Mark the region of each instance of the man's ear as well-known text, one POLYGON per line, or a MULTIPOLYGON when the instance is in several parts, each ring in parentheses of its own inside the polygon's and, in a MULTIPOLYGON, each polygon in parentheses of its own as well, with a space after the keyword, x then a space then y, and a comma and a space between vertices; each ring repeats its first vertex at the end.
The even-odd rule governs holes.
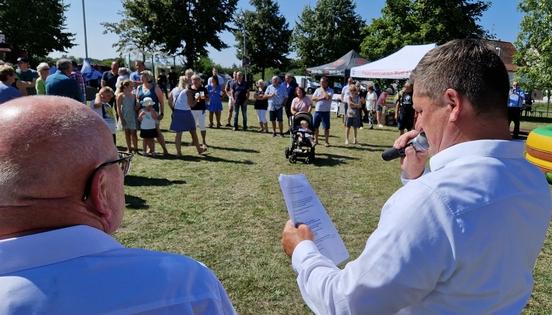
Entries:
POLYGON ((94 175, 91 186, 90 195, 89 199, 93 205, 93 209, 99 217, 99 218, 104 224, 109 221, 112 215, 112 211, 109 205, 109 200, 108 191, 109 187, 108 182, 108 175, 105 170, 106 169, 100 168, 94 175))
POLYGON ((449 88, 445 92, 443 97, 446 106, 449 106, 451 111, 449 115, 449 122, 454 122, 458 120, 463 109, 462 96, 458 91, 449 88))

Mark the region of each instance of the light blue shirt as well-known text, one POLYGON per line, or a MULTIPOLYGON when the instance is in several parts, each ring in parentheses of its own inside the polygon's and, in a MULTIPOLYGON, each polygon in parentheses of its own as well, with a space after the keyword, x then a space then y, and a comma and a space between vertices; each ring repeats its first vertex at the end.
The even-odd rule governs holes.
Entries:
POLYGON ((508 107, 514 107, 521 108, 523 105, 525 97, 525 93, 519 88, 513 89, 514 88, 510 89, 508 103, 508 107))
POLYGON ((274 96, 268 99, 268 110, 270 111, 274 111, 278 110, 283 107, 285 99, 287 98, 287 90, 284 85, 281 83, 276 87, 272 84, 268 86, 265 92, 265 95, 274 93, 274 96))
POLYGON ((329 112, 331 109, 331 105, 333 97, 333 90, 329 87, 324 90, 324 88, 322 87, 318 87, 313 94, 313 99, 314 97, 318 98, 324 96, 326 92, 329 95, 330 99, 323 99, 315 102, 315 111, 320 112, 329 112))
POLYGON ((552 209, 550 190, 542 173, 523 158, 524 142, 498 140, 481 140, 457 144, 435 155, 429 162, 431 171, 415 180, 411 180, 394 194, 383 207, 377 229, 371 234, 361 255, 341 270, 328 259, 321 255, 312 241, 303 241, 296 247, 292 257, 293 268, 298 274, 297 281, 304 300, 313 311, 318 314, 519 314, 526 304, 533 287, 532 272, 537 256, 542 248, 552 209))
POLYGON ((92 227, 80 225, 16 238, 0 240, 0 314, 131 314, 135 313, 154 314, 236 314, 223 287, 212 272, 202 264, 184 256, 137 249, 125 248, 110 236, 92 227))

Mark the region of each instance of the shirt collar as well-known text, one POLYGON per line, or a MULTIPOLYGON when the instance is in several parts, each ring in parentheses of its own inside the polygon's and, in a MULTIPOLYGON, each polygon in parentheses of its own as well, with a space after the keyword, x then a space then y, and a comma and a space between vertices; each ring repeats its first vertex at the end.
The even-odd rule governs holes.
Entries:
POLYGON ((55 263, 124 247, 110 236, 98 229, 83 225, 69 227, 15 238, 0 240, 0 275, 12 273, 23 270, 55 263))
POLYGON ((455 160, 470 156, 487 157, 492 157, 502 159, 512 159, 523 158, 525 143, 522 141, 500 140, 476 140, 457 144, 446 149, 438 153, 432 157, 429 163, 431 171, 435 171, 446 166, 449 163, 455 160))

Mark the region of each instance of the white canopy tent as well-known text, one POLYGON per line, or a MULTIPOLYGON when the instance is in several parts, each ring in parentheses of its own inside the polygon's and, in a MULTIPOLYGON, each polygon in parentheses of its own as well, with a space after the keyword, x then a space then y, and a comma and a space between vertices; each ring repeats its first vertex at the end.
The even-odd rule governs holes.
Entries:
POLYGON ((398 51, 388 56, 370 63, 360 66, 351 68, 350 76, 356 78, 367 78, 390 79, 405 79, 409 77, 412 71, 416 66, 424 55, 430 50, 436 47, 438 45, 434 44, 420 45, 409 45, 405 46, 398 51))

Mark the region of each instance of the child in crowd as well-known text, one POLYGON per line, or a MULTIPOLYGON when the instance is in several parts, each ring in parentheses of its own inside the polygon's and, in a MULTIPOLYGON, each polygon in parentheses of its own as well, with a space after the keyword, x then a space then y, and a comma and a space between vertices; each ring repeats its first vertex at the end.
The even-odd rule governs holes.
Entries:
POLYGON ((143 140, 143 151, 145 156, 154 156, 155 153, 154 140, 157 136, 156 121, 158 118, 157 112, 153 108, 154 102, 151 98, 147 97, 143 99, 143 106, 137 119, 141 122, 140 127, 140 136, 143 140), (147 150, 149 147, 149 151, 147 150))
POLYGON ((360 120, 360 112, 362 107, 359 94, 358 89, 354 84, 349 87, 349 93, 347 102, 348 106, 346 114, 345 124, 346 128, 346 137, 345 144, 349 144, 349 140, 350 130, 352 126, 354 133, 353 143, 357 145, 357 130, 360 126, 361 121, 360 120))
POLYGON ((137 112, 140 108, 140 106, 132 92, 133 88, 132 81, 126 80, 117 88, 116 99, 117 113, 124 129, 127 148, 127 152, 138 152, 137 145, 137 112))
POLYGON ((107 86, 100 89, 96 96, 94 103, 94 108, 101 108, 101 115, 105 122, 111 130, 113 137, 114 144, 116 145, 116 137, 117 125, 115 113, 115 108, 114 110, 113 106, 108 102, 113 98, 114 94, 113 90, 107 86))
POLYGON ((313 138, 312 130, 309 129, 309 123, 305 120, 304 119, 300 121, 300 128, 298 129, 296 134, 297 134, 299 142, 302 143, 309 144, 313 148, 315 144, 313 138))

